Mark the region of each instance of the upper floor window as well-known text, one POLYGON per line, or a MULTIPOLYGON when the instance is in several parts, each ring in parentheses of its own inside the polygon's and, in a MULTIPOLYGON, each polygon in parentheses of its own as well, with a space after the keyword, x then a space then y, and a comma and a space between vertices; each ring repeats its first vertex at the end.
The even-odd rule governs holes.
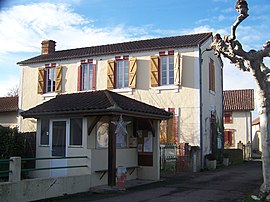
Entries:
POLYGON ((38 86, 37 88, 38 94, 42 94, 46 93, 57 92, 57 93, 61 92, 62 86, 61 87, 62 81, 62 66, 56 66, 55 62, 54 64, 47 64, 46 63, 45 68, 39 68, 38 71, 38 86))
POLYGON ((136 58, 129 58, 129 56, 122 56, 124 57, 117 56, 116 58, 115 56, 115 60, 110 60, 108 61, 107 70, 107 88, 110 89, 133 88, 137 87, 136 86, 136 78, 137 66, 137 62, 136 58))
POLYGON ((116 61, 116 87, 117 89, 122 88, 126 88, 128 87, 129 75, 129 61, 127 60, 120 60, 116 61))
POLYGON ((180 85, 181 83, 182 72, 181 57, 179 53, 174 53, 173 49, 172 51, 165 52, 161 52, 160 51, 159 56, 151 56, 150 59, 151 82, 151 86, 154 87, 168 85, 180 85))
POLYGON ((92 59, 88 60, 82 60, 78 70, 78 91, 87 90, 95 90, 96 86, 96 64, 94 64, 92 59))
POLYGON ((209 67, 209 90, 215 92, 215 68, 213 59, 210 58, 209 67))
POLYGON ((46 81, 46 92, 55 92, 55 87, 56 77, 55 72, 56 74, 55 67, 51 67, 53 68, 47 68, 45 69, 46 81))
POLYGON ((174 84, 174 56, 168 55, 170 56, 163 56, 160 58, 161 62, 161 70, 160 75, 161 85, 167 85, 174 84))
POLYGON ((229 113, 224 113, 224 122, 225 124, 229 124, 233 123, 232 114, 232 113, 227 112, 229 113))

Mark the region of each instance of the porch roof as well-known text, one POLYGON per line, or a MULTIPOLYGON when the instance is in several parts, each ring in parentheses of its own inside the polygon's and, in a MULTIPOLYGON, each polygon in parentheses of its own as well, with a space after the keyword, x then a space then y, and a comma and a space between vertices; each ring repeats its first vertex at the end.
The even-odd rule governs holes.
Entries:
POLYGON ((122 114, 127 116, 156 119, 159 120, 168 119, 172 117, 172 113, 166 111, 128 97, 119 94, 108 90, 99 90, 101 91, 86 92, 67 94, 58 95, 54 98, 21 113, 24 118, 36 118, 52 116, 75 116, 81 115, 86 116, 109 115, 117 115, 122 114))

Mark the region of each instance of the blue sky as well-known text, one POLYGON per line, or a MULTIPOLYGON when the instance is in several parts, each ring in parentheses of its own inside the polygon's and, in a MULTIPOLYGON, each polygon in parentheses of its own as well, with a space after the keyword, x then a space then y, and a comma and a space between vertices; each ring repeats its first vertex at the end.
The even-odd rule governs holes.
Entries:
MULTIPOLYGON (((168 1, 140 0, 62 0, 38 0, 0 0, 0 96, 5 96, 9 88, 19 84, 19 79, 20 67, 16 64, 17 62, 40 54, 41 41, 45 39, 51 39, 57 42, 56 50, 82 47, 141 39, 171 36, 195 33, 206 32, 220 33, 221 35, 230 34, 230 27, 236 19, 238 13, 234 9, 235 0, 166 0, 168 1)), ((237 37, 246 50, 255 49, 260 49, 265 42, 270 39, 270 28, 269 24, 270 14, 270 0, 249 0, 249 17, 238 27, 237 37)), ((237 69, 226 60, 224 62, 224 89, 234 89, 255 88, 255 83, 251 74, 242 72, 237 69)), ((269 67, 269 60, 267 64, 269 67)))

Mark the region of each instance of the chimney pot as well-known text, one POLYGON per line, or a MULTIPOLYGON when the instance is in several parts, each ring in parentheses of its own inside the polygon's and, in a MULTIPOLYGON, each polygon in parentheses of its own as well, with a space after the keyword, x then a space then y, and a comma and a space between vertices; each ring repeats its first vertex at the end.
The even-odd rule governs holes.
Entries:
POLYGON ((43 55, 54 53, 55 51, 56 42, 52 40, 45 40, 41 42, 42 46, 41 53, 43 55))

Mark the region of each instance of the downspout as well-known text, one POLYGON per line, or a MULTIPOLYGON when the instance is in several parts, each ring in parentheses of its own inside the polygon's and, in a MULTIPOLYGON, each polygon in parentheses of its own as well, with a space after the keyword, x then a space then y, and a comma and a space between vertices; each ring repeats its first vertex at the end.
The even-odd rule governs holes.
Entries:
POLYGON ((202 122, 203 124, 202 115, 202 65, 201 48, 199 43, 198 47, 199 53, 199 82, 200 98, 199 104, 200 106, 200 141, 201 153, 200 158, 201 156, 201 169, 205 168, 204 167, 203 152, 203 133, 202 122))

